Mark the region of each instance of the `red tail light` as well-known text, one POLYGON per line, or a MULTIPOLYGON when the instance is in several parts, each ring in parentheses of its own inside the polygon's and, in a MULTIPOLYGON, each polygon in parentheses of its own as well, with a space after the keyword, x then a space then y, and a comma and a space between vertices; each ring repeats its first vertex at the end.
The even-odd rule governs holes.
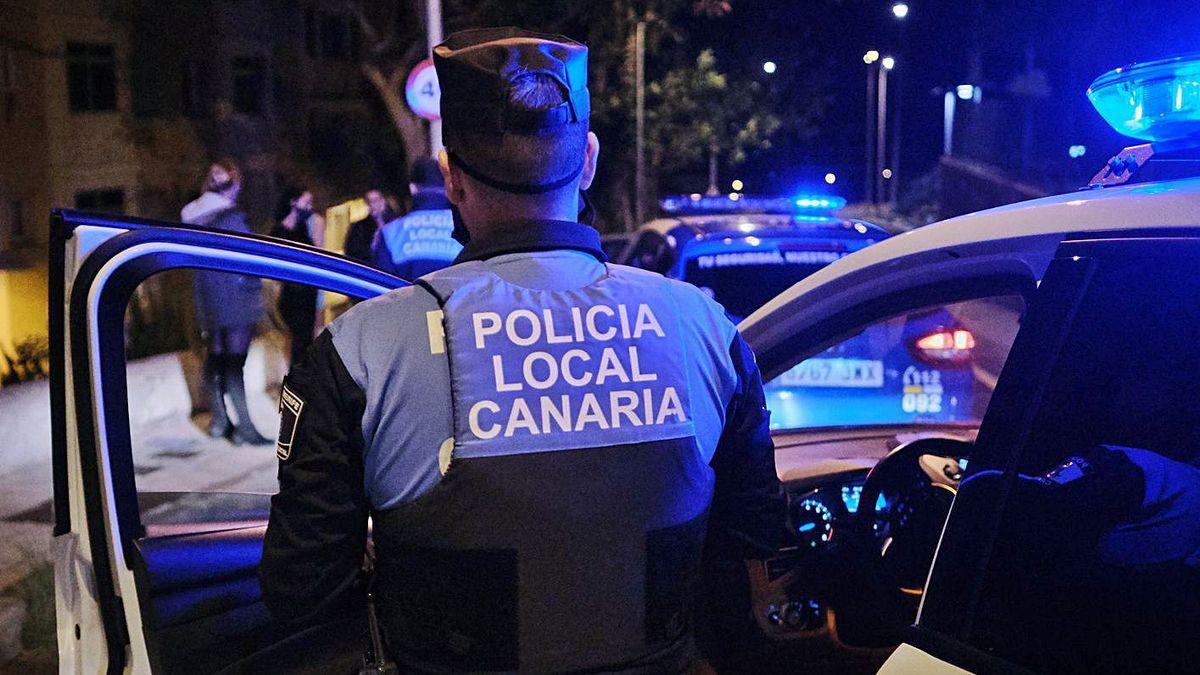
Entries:
POLYGON ((967 329, 954 329, 952 330, 940 330, 925 336, 917 340, 914 345, 915 355, 921 360, 931 365, 937 366, 960 365, 967 363, 971 357, 971 351, 975 346, 975 340, 973 334, 967 329))

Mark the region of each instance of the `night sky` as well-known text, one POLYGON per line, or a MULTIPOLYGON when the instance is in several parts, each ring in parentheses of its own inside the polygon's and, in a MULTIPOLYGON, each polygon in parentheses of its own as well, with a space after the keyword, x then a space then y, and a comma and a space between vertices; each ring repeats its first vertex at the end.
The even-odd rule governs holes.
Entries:
POLYGON ((861 55, 871 47, 898 58, 891 91, 899 90, 903 120, 901 169, 909 179, 932 168, 941 151, 942 101, 935 88, 970 82, 975 73, 985 96, 1005 96, 1006 85, 1026 68, 1027 52, 1032 54, 1034 68, 1044 70, 1053 95, 1040 106, 1036 120, 1050 156, 1066 161, 1066 147, 1084 143, 1090 150, 1077 174, 1090 176, 1113 153, 1129 143, 1101 121, 1084 95, 1088 84, 1103 72, 1128 63, 1200 51, 1200 3, 1196 0, 1156 0, 1136 2, 1115 0, 911 0, 909 18, 900 22, 892 16, 890 0, 795 0, 788 2, 734 0, 732 14, 720 20, 698 22, 691 32, 686 49, 716 48, 721 67, 736 76, 756 78, 780 97, 804 103, 820 90, 824 113, 811 139, 787 132, 777 139, 775 149, 756 155, 726 178, 743 177, 749 192, 788 192, 820 185, 820 177, 830 170, 839 174, 838 191, 854 199, 861 190, 863 159, 867 68, 861 55), (760 67, 768 59, 780 65, 775 75, 767 76, 760 67))

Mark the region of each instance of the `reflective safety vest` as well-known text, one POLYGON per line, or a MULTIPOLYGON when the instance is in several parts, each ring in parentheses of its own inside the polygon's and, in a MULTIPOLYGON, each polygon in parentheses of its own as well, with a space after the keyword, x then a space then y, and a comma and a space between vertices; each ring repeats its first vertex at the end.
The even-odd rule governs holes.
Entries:
MULTIPOLYGON (((421 280, 441 308, 426 315, 431 352, 446 354, 452 395, 454 436, 443 445, 443 478, 417 499, 373 513, 379 604, 388 645, 398 661, 418 670, 558 671, 587 669, 660 671, 681 668, 691 656, 691 613, 714 478, 696 436, 689 368, 702 367, 688 352, 699 343, 695 321, 684 321, 674 295, 694 290, 650 273, 609 265, 605 277, 570 292, 534 290, 508 283, 476 262, 456 265, 421 280)), ((715 303, 697 305, 692 299, 686 306, 720 313, 715 303)))
POLYGON ((453 226, 452 212, 448 209, 417 209, 383 226, 381 236, 391 258, 391 266, 407 278, 413 278, 449 265, 462 250, 462 245, 452 238, 453 226))

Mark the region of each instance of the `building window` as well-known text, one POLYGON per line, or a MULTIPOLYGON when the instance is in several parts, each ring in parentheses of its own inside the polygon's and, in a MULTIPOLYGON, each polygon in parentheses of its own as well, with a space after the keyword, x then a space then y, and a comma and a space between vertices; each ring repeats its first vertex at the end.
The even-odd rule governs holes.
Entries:
POLYGON ((117 107, 116 61, 114 48, 111 44, 79 43, 71 42, 67 46, 67 76, 70 109, 74 112, 94 112, 115 111, 117 107))
POLYGON ((16 107, 17 97, 17 84, 16 61, 14 50, 8 46, 0 46, 0 117, 9 122, 13 119, 16 107))
POLYGON ((355 25, 352 17, 344 14, 319 11, 311 9, 306 14, 305 20, 306 46, 309 56, 338 61, 357 61, 359 54, 355 25))
POLYGON ((262 113, 262 102, 265 85, 265 66, 264 59, 260 57, 238 57, 233 60, 232 67, 233 91, 233 104, 237 112, 244 114, 256 115, 262 113))
POLYGON ((79 210, 115 214, 123 214, 125 209, 125 197, 124 190, 118 188, 83 191, 75 194, 75 208, 79 210))
POLYGON ((202 118, 207 116, 209 112, 206 98, 204 94, 202 69, 196 61, 188 60, 183 63, 183 68, 181 80, 181 107, 186 116, 194 118, 202 118))

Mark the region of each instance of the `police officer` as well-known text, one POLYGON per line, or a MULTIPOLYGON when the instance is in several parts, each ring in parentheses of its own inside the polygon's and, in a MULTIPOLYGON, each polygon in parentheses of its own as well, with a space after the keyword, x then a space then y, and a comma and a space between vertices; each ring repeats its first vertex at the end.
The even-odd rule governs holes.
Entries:
POLYGON ((415 163, 411 171, 410 190, 414 207, 409 213, 386 224, 381 230, 380 241, 373 253, 375 265, 404 279, 412 279, 445 267, 451 263, 463 248, 453 237, 453 216, 445 194, 443 178, 437 163, 433 159, 423 158, 415 163))
POLYGON ((579 194, 595 176, 599 141, 588 131, 587 47, 565 38, 506 28, 458 32, 434 50, 441 88, 446 192, 460 214, 465 247, 453 265, 355 308, 331 325, 285 382, 281 401, 280 492, 273 500, 260 574, 265 601, 278 615, 305 623, 362 604, 359 573, 372 517, 378 607, 389 653, 407 669, 437 671, 667 671, 684 669, 692 658, 693 613, 703 558, 736 562, 773 553, 785 520, 761 383, 753 356, 719 306, 693 287, 644 271, 607 264, 596 230, 577 221, 579 194))

